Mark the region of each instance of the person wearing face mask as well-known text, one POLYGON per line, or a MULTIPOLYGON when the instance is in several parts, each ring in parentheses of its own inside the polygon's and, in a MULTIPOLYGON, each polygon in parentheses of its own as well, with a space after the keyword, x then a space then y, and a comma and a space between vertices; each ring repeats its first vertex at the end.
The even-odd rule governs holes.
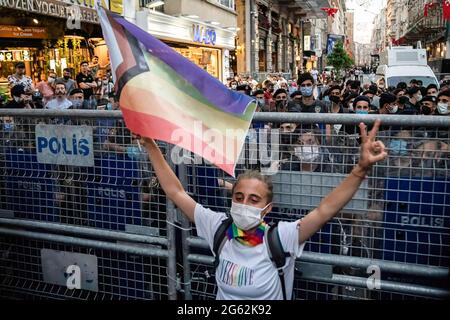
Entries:
POLYGON ((72 109, 83 109, 84 95, 83 90, 76 88, 78 89, 73 89, 70 93, 70 100, 72 104, 72 109))
POLYGON ((421 104, 420 114, 425 115, 431 115, 435 114, 436 109, 437 105, 437 97, 433 95, 429 95, 431 96, 426 96, 422 99, 421 104))
POLYGON ((300 75, 298 81, 298 85, 300 89, 301 95, 301 101, 297 104, 290 106, 289 112, 295 112, 318 113, 328 113, 328 107, 326 103, 315 99, 313 94, 314 92, 314 79, 310 73, 304 73, 300 75))
POLYGON ((414 86, 407 91, 407 96, 408 94, 410 104, 417 110, 421 109, 420 108, 420 101, 423 99, 422 94, 419 87, 414 86))
POLYGON ((13 87, 12 86, 11 93, 12 100, 5 104, 4 108, 19 109, 31 109, 33 108, 31 104, 32 99, 30 95, 25 92, 24 88, 25 87, 21 85, 17 85, 13 87))
MULTIPOLYGON (((355 98, 353 102, 353 107, 355 114, 360 115, 368 115, 370 110, 370 100, 368 97, 360 95, 355 98)), ((359 126, 353 125, 346 125, 345 128, 345 132, 350 135, 360 134, 359 133, 359 126)))
POLYGON ((281 170, 296 171, 321 172, 330 172, 330 166, 329 153, 327 149, 321 146, 317 137, 321 134, 318 130, 312 131, 301 129, 294 131, 294 137, 296 137, 296 141, 291 147, 291 152, 290 157, 287 161, 283 161, 280 166, 281 170))
POLYGON ((55 85, 55 98, 47 103, 45 106, 46 109, 55 110, 65 110, 71 108, 72 108, 72 103, 68 98, 67 100, 66 94, 65 83, 63 82, 57 82, 55 85))
POLYGON ((56 82, 62 82, 65 84, 66 92, 69 93, 74 89, 78 87, 77 86, 76 81, 71 78, 71 69, 69 68, 64 68, 63 71, 63 77, 60 77, 56 79, 56 82))
POLYGON ((438 97, 437 110, 437 115, 445 116, 449 116, 450 114, 450 90, 446 90, 439 93, 438 97))
POLYGON ((233 80, 229 83, 231 84, 229 85, 231 90, 236 90, 238 85, 237 82, 238 81, 233 80))
POLYGON ((288 101, 287 98, 287 91, 284 89, 281 88, 274 92, 273 98, 275 102, 275 110, 272 111, 279 112, 286 112, 287 110, 288 101))
MULTIPOLYGON (((230 210, 232 222, 226 230, 226 236, 218 252, 217 267, 215 273, 218 300, 242 300, 247 299, 270 300, 291 299, 293 288, 295 261, 302 253, 306 241, 318 231, 342 209, 353 197, 372 165, 388 156, 383 143, 375 139, 380 122, 378 120, 369 134, 361 123, 362 141, 359 162, 343 182, 324 198, 320 204, 303 218, 293 222, 279 222, 276 230, 287 259, 280 275, 267 254, 266 232, 270 232, 269 227, 263 219, 272 210, 273 188, 270 178, 256 171, 249 171, 239 175, 231 190, 232 204, 230 210)), ((158 146, 153 139, 144 138, 142 142, 147 151, 161 187, 167 196, 186 217, 195 224, 198 236, 205 239, 210 248, 214 248, 216 231, 228 217, 226 213, 214 212, 198 203, 185 191, 183 186, 164 158, 158 146)))
POLYGON ((266 102, 264 98, 264 91, 262 90, 257 90, 253 92, 253 95, 256 101, 257 105, 257 112, 263 111, 267 111, 266 102))
POLYGON ((398 111, 398 106, 396 102, 397 100, 396 96, 390 93, 382 93, 380 97, 380 109, 373 113, 382 114, 396 114, 398 111))
POLYGON ((417 114, 417 112, 415 108, 409 101, 409 97, 407 96, 401 96, 397 98, 398 114, 402 114, 411 115, 417 114))
POLYGON ((47 82, 44 74, 41 74, 41 81, 36 85, 36 89, 38 89, 41 93, 43 97, 43 101, 44 105, 50 101, 54 96, 54 85, 56 78, 56 74, 52 72, 49 72, 47 80, 47 82))
POLYGON ((287 111, 290 112, 299 112, 295 110, 300 110, 301 108, 300 104, 302 100, 301 91, 297 90, 299 91, 294 91, 290 96, 290 101, 288 101, 287 111))

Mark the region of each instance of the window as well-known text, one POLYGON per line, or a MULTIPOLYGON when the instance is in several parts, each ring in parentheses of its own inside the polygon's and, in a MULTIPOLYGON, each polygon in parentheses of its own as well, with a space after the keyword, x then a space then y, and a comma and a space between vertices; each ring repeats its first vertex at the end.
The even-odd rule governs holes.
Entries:
POLYGON ((230 9, 235 10, 235 0, 216 0, 217 3, 230 9))

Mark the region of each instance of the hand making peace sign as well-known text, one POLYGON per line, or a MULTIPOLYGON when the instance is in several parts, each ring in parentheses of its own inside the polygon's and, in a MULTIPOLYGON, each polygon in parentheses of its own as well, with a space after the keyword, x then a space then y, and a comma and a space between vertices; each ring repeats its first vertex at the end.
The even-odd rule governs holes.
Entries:
POLYGON ((387 153, 384 144, 380 141, 376 141, 376 135, 379 129, 381 121, 377 119, 371 131, 367 134, 367 127, 364 123, 360 123, 359 126, 361 134, 360 157, 358 165, 363 169, 369 169, 375 162, 381 161, 387 157, 387 153))

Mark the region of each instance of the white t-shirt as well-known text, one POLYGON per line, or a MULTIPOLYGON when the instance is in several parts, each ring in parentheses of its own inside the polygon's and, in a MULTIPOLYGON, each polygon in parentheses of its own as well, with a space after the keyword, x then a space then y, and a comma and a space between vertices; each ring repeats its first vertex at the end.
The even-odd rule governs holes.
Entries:
MULTIPOLYGON (((269 257, 265 238, 262 244, 252 247, 244 245, 233 239, 225 243, 220 254, 220 261, 215 274, 218 287, 217 300, 282 300, 283 296, 281 284, 277 271, 269 257)), ((292 257, 288 257, 284 268, 287 299, 291 299, 293 286, 295 258, 300 256, 303 251, 305 243, 299 246, 298 235, 298 221, 293 222, 279 222, 278 227, 281 242, 285 252, 289 252, 292 257)), ((206 240, 212 251, 214 235, 221 223, 226 217, 226 213, 218 213, 197 204, 194 217, 198 235, 206 240)))
POLYGON ((61 101, 56 98, 55 98, 51 100, 45 105, 45 108, 49 109, 58 110, 64 110, 69 108, 72 106, 72 102, 66 98, 65 99, 61 101))

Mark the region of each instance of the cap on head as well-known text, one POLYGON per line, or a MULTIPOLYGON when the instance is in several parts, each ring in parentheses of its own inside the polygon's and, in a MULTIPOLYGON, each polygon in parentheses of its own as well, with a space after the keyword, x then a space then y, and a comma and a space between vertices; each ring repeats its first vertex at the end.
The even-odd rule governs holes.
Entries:
POLYGON ((15 64, 15 68, 25 68, 25 66, 24 62, 20 61, 15 64))

